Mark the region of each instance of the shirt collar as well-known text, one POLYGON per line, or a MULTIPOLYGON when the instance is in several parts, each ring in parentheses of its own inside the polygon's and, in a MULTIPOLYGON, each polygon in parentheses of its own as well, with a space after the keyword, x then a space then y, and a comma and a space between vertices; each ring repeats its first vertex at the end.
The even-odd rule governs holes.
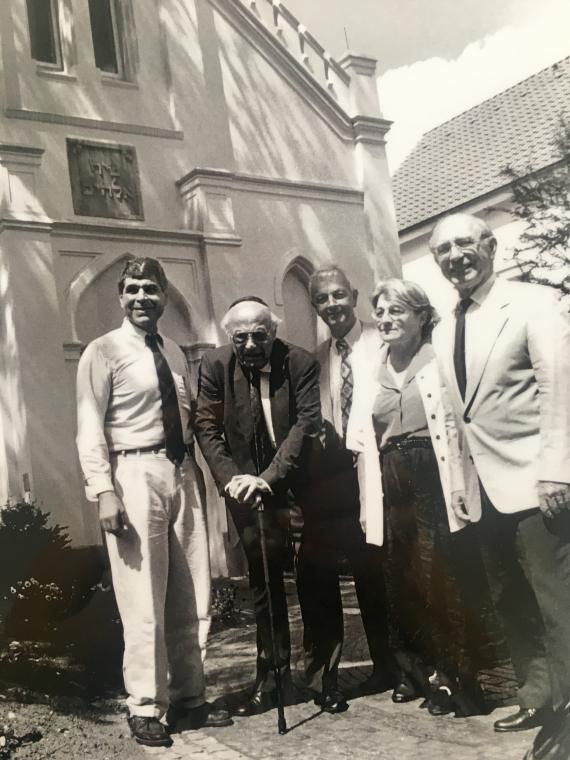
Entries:
MULTIPOLYGON (((362 325, 361 321, 357 319, 355 323, 351 329, 343 338, 352 350, 357 340, 359 339, 362 333, 362 325)), ((331 344, 337 354, 338 353, 337 342, 337 338, 331 337, 331 344)))
POLYGON ((494 273, 472 293, 470 297, 473 302, 480 306, 481 306, 488 296, 496 280, 496 276, 494 273))
MULTIPOLYGON (((430 342, 424 341, 416 352, 407 368, 404 378, 403 387, 412 381, 420 370, 434 358, 434 353, 433 348, 430 342)), ((392 388, 400 390, 396 385, 392 374, 388 367, 388 359, 389 353, 387 350, 382 358, 382 362, 380 366, 380 383, 386 387, 392 388)))
MULTIPOLYGON (((137 338, 142 342, 146 344, 146 336, 150 333, 136 326, 125 316, 121 325, 121 330, 137 338)), ((162 347, 163 343, 163 339, 157 332, 157 341, 162 347)))

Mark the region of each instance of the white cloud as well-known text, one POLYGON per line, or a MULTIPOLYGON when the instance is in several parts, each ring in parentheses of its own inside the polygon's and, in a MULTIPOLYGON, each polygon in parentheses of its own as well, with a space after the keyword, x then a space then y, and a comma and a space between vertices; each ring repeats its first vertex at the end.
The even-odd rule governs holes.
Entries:
POLYGON ((455 60, 447 60, 437 57, 387 71, 379 80, 380 101, 384 115, 394 123, 388 137, 388 160, 393 173, 417 142, 423 133, 447 120, 570 54, 570 3, 566 0, 547 0, 540 4, 536 3, 531 14, 515 23, 468 45, 455 60))

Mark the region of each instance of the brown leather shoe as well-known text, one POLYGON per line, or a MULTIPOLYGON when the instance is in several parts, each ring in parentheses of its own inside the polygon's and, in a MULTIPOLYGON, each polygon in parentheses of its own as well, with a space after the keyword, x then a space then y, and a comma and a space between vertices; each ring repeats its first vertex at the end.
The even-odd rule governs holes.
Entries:
POLYGON ((168 747, 172 745, 172 740, 165 726, 156 717, 134 716, 128 717, 128 724, 132 735, 137 743, 146 746, 154 747, 163 746, 168 747))

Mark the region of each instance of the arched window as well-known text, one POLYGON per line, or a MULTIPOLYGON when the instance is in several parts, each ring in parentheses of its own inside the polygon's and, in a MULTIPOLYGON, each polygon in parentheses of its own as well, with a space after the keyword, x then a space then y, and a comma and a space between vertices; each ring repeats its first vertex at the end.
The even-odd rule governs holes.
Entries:
POLYGON ((284 314, 284 323, 282 331, 283 336, 290 342, 303 347, 310 351, 315 350, 317 343, 317 334, 316 313, 311 303, 308 288, 308 280, 313 268, 307 260, 298 257, 287 270, 283 278, 282 287, 282 294, 284 314))

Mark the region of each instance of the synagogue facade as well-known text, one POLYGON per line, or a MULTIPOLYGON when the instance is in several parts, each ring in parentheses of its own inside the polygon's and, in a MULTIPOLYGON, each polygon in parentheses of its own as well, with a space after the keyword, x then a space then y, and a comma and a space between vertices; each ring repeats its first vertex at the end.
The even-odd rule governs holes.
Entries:
MULTIPOLYGON (((400 273, 397 230, 385 153, 385 137, 389 128, 378 103, 375 60, 348 52, 337 62, 279 0, 5 0, 0 4, 1 89, 0 134, 0 505, 29 493, 69 531, 76 545, 96 543, 100 536, 94 507, 86 503, 75 447, 75 371, 82 350, 89 341, 121 323, 116 281, 128 255, 155 256, 162 262, 172 286, 161 329, 182 346, 194 371, 204 349, 225 340, 218 323, 229 304, 242 294, 260 294, 283 320, 281 336, 312 349, 320 335, 306 288, 312 269, 334 261, 348 270, 362 294, 362 315, 375 277, 400 273)), ((219 534, 227 529, 221 509, 210 514, 213 554, 219 534)))

